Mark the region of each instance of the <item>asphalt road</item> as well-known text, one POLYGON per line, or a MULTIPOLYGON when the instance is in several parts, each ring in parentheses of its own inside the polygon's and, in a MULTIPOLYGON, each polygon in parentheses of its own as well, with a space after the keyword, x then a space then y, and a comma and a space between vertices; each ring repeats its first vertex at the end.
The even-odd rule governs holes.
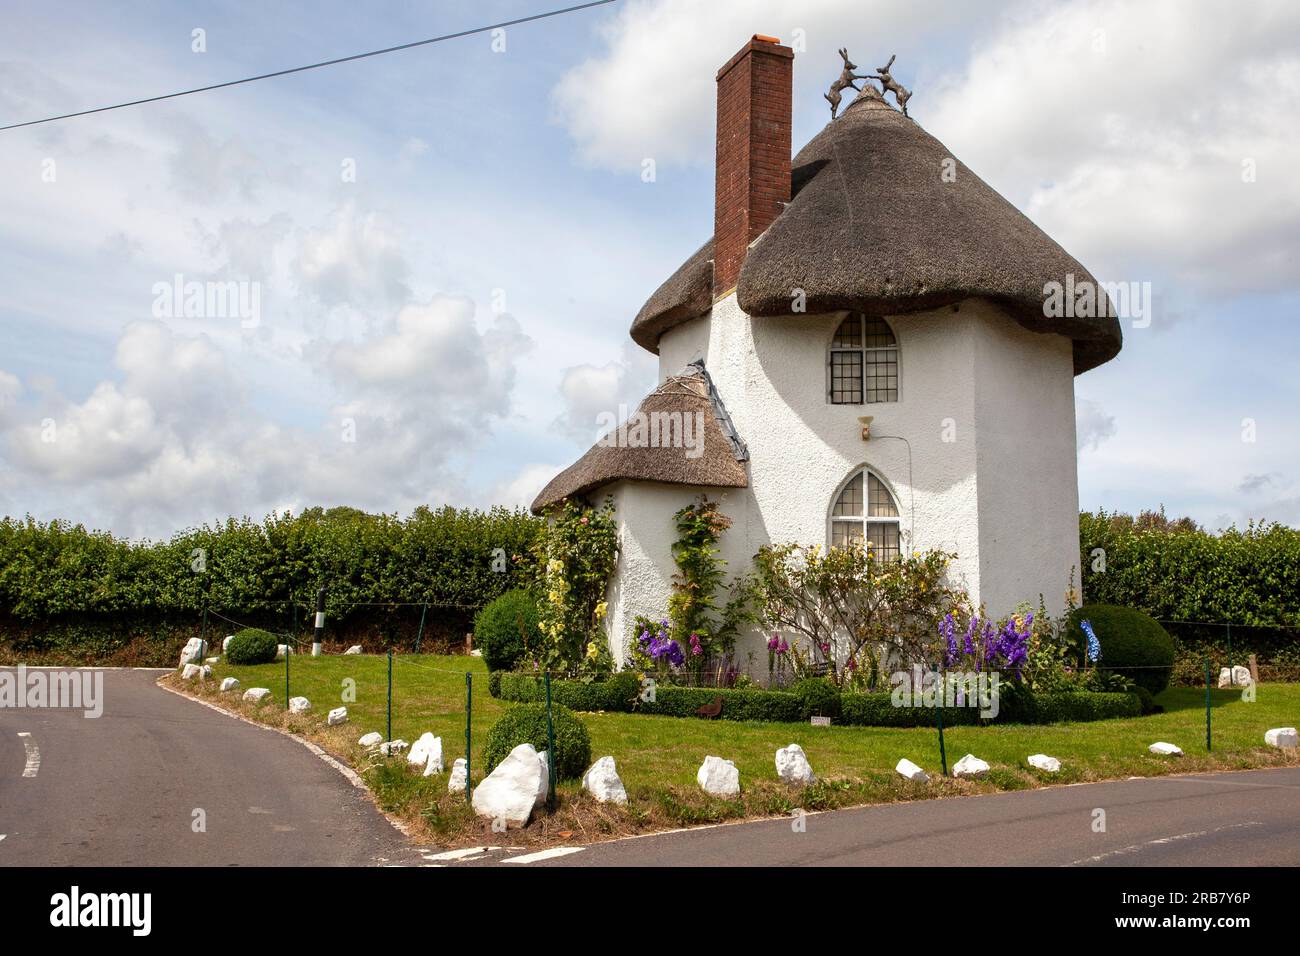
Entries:
MULTIPOLYGON (((791 819, 712 827, 598 844, 568 855, 532 862, 533 866, 891 866, 1042 865, 1061 866, 1300 866, 1300 767, 1242 772, 1128 780, 990 795, 887 805, 806 815, 804 832, 796 832, 791 819), (1094 832, 1095 810, 1104 810, 1105 832, 1094 832)), ((493 853, 483 863, 505 862, 493 853)))
POLYGON ((159 671, 105 670, 102 717, 87 720, 80 711, 0 708, 0 865, 92 865, 96 866, 365 865, 407 861, 414 851, 361 790, 301 744, 278 733, 228 717, 155 686, 159 671), (196 810, 201 810, 206 832, 195 832, 196 810))

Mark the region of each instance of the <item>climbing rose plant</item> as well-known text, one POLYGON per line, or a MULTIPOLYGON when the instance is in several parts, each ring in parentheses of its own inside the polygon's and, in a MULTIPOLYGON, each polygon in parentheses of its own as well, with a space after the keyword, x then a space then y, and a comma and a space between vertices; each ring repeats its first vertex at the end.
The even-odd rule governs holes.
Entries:
POLYGON ((725 576, 726 562, 719 555, 718 540, 732 523, 705 495, 673 515, 678 538, 671 548, 678 571, 674 576, 668 606, 669 635, 684 652, 684 665, 698 676, 710 665, 730 656, 741 621, 745 618, 745 596, 740 589, 733 590, 733 597, 723 606, 719 608, 717 596, 725 576))
POLYGON ((604 628, 606 590, 617 560, 617 535, 612 500, 608 499, 599 509, 567 501, 548 514, 548 524, 534 545, 537 569, 538 625, 543 641, 537 665, 542 669, 569 676, 596 677, 611 670, 613 665, 604 628))

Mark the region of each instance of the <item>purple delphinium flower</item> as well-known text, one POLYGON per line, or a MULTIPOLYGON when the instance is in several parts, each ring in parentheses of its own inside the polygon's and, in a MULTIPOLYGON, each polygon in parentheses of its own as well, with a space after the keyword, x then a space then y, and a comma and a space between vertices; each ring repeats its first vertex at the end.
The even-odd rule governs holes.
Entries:
POLYGON ((959 655, 958 647, 955 637, 955 623, 953 615, 950 611, 944 618, 940 626, 941 635, 945 638, 946 649, 945 660, 946 665, 950 667, 955 663, 959 655))

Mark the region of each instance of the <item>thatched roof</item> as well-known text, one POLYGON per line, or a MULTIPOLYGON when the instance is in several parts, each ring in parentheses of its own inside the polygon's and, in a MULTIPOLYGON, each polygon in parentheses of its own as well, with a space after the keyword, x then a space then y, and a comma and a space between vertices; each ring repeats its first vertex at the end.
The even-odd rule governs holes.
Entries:
MULTIPOLYGON (((888 315, 935 308, 975 296, 993 300, 1028 330, 1064 334, 1073 340, 1076 375, 1109 360, 1119 352, 1123 340, 1117 318, 1048 318, 1043 315, 1044 285, 1073 273, 1075 285, 1096 281, 1076 260, 969 169, 954 159, 955 181, 940 176, 952 155, 940 142, 876 95, 862 95, 806 145, 793 160, 792 201, 749 251, 737 285, 738 305, 751 316, 791 315, 792 289, 804 290, 809 315, 847 309, 871 315, 888 315)), ((632 338, 653 352, 663 332, 708 310, 712 293, 712 242, 699 249, 649 300, 633 322, 632 338)))
POLYGON ((746 487, 748 482, 744 463, 749 456, 701 362, 690 365, 680 375, 669 378, 641 402, 636 413, 597 442, 585 455, 555 478, 542 490, 530 507, 537 513, 567 498, 582 496, 600 487, 619 480, 657 481, 672 484, 715 487, 746 487), (665 423, 686 423, 683 431, 680 426, 664 427, 665 423))

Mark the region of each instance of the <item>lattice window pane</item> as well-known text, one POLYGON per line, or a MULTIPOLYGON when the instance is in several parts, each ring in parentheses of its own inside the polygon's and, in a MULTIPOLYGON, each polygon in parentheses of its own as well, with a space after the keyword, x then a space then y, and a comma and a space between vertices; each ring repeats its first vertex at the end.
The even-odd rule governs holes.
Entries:
POLYGON ((879 319, 868 319, 865 324, 865 347, 872 348, 893 347, 897 345, 895 337, 887 323, 879 319))
POLYGON ((887 487, 874 475, 869 475, 868 494, 868 516, 873 517, 898 517, 898 512, 894 501, 887 487))
POLYGON ((893 561, 898 559, 900 555, 900 529, 898 524, 893 522, 873 522, 866 525, 868 542, 875 557, 882 561, 893 561))
POLYGON ((845 487, 835 503, 833 511, 833 517, 839 517, 854 516, 859 517, 863 515, 863 475, 859 472, 845 487))
POLYGON ((863 353, 858 351, 832 352, 830 361, 831 367, 831 401, 836 404, 860 404, 863 400, 863 353))
POLYGON ((845 547, 854 542, 860 542, 863 538, 863 524, 858 521, 832 521, 832 547, 845 547))
POLYGON ((862 319, 855 314, 850 314, 841 324, 836 332, 833 343, 833 347, 840 348, 862 347, 862 319))
POLYGON ((890 402, 898 400, 898 357, 896 348, 865 351, 865 402, 890 402))

